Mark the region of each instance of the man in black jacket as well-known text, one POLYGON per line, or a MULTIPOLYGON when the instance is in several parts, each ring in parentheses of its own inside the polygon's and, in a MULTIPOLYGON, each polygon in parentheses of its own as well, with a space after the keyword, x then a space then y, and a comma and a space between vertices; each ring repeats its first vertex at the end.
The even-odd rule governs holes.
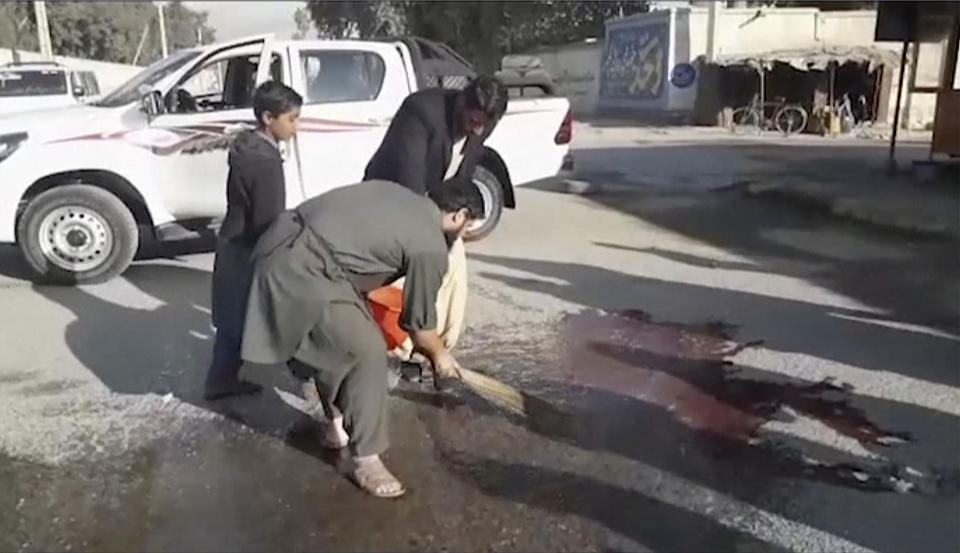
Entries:
POLYGON ((253 272, 251 253, 261 235, 286 207, 285 181, 279 143, 294 137, 302 103, 300 95, 281 83, 270 81, 260 86, 254 94, 253 107, 258 129, 243 132, 232 141, 228 157, 229 169, 227 184, 227 212, 220 229, 214 267, 212 294, 212 318, 216 333, 213 356, 205 384, 205 399, 212 400, 235 395, 258 393, 262 388, 254 383, 240 380, 238 375, 242 364, 240 351, 248 298, 253 272))
MULTIPOLYGON (((367 166, 364 180, 386 180, 398 183, 419 194, 425 194, 433 186, 441 184, 445 179, 450 163, 454 146, 458 141, 469 138, 466 152, 479 154, 479 147, 489 134, 506 111, 508 99, 507 90, 504 84, 494 77, 480 76, 469 83, 465 90, 425 89, 408 96, 395 115, 379 148, 367 166)), ((476 156, 467 155, 456 175, 470 178, 477 161, 476 156)))
MULTIPOLYGON (((494 77, 480 76, 469 83, 464 90, 425 89, 407 97, 395 115, 381 144, 366 168, 365 180, 379 179, 395 182, 421 195, 440 185, 457 169, 453 179, 471 179, 483 149, 483 144, 507 109, 508 97, 506 86, 494 77), (451 166, 454 149, 462 142, 460 152, 463 156, 457 168, 451 166)), ((463 326, 467 293, 466 259, 462 239, 458 239, 450 245, 447 273, 437 297, 438 329, 446 348, 453 349, 463 326)), ((392 353, 402 361, 412 361, 413 341, 408 340, 392 353)), ((419 367, 407 365, 414 370, 412 376, 418 379, 419 367)), ((402 280, 392 284, 397 287, 403 287, 402 280)))

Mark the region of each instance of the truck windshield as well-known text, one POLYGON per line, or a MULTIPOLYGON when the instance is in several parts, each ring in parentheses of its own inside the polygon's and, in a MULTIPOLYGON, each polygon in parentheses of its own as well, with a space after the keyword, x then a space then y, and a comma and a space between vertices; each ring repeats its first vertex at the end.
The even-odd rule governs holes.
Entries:
POLYGON ((195 51, 181 51, 151 65, 108 95, 95 105, 105 107, 117 107, 136 102, 140 99, 141 94, 140 89, 144 86, 152 87, 169 75, 175 72, 192 60, 199 56, 201 52, 195 51))
POLYGON ((67 84, 65 72, 61 70, 43 70, 39 69, 33 70, 18 69, 14 70, 5 70, 0 67, 0 97, 43 96, 67 94, 67 84))

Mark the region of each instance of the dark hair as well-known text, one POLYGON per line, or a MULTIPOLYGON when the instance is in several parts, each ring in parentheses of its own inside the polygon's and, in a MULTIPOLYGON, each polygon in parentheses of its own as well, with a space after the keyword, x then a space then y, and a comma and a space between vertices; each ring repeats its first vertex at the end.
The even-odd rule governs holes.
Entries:
POLYGON ((507 88, 503 82, 495 77, 487 75, 480 75, 471 81, 463 90, 467 108, 483 111, 494 121, 498 120, 506 112, 508 100, 508 93, 507 88))
POLYGON ((292 111, 303 106, 303 97, 291 88, 281 83, 274 81, 267 81, 256 89, 253 99, 253 108, 258 126, 262 124, 263 113, 268 112, 275 117, 292 111))
POLYGON ((485 213, 483 199, 477 186, 469 180, 460 178, 454 178, 429 188, 428 195, 443 212, 451 213, 466 208, 473 219, 482 219, 485 213))

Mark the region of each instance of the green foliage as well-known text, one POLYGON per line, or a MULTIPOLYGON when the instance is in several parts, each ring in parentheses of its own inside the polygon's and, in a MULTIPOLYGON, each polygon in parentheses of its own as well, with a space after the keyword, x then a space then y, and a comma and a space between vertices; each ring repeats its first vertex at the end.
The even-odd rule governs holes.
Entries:
POLYGON ((35 29, 32 3, 25 1, 17 1, 15 2, 0 2, 0 47, 24 50, 36 50, 38 45, 35 29))
MULTIPOLYGON (((77 57, 122 63, 132 63, 141 40, 147 34, 138 63, 149 63, 160 58, 161 52, 158 13, 156 6, 148 2, 47 2, 47 11, 53 51, 56 55, 77 57)), ((164 14, 170 51, 197 45, 197 28, 201 29, 203 44, 215 41, 215 33, 207 24, 207 13, 193 11, 177 0, 166 5, 164 14)), ((0 7, 0 47, 16 47, 22 50, 37 50, 35 18, 31 2, 1 2, 0 7), (12 29, 16 20, 23 24, 19 35, 12 29)))
POLYGON ((647 2, 634 0, 618 1, 562 1, 556 0, 459 2, 441 1, 390 0, 386 1, 308 1, 298 13, 298 28, 307 29, 307 18, 312 21, 321 38, 364 38, 410 34, 448 44, 474 63, 482 72, 497 69, 501 57, 505 54, 521 52, 540 45, 553 45, 579 41, 587 38, 603 36, 605 19, 647 11, 647 2))

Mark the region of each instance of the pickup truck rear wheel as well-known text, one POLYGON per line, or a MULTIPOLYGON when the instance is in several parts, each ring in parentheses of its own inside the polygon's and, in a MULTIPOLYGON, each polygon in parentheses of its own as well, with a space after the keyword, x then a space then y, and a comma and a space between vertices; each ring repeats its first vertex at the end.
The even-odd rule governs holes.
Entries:
POLYGON ((464 235, 464 241, 477 241, 489 235, 498 224, 503 212, 503 189, 500 181, 491 171, 479 165, 474 172, 473 183, 478 187, 484 202, 485 217, 481 220, 475 221, 471 223, 464 235))
POLYGON ((98 187, 80 184, 57 187, 40 194, 30 201, 21 216, 17 231, 18 241, 28 263, 42 281, 59 284, 88 284, 106 281, 120 274, 128 267, 137 251, 139 237, 136 222, 131 212, 115 195, 98 187))

